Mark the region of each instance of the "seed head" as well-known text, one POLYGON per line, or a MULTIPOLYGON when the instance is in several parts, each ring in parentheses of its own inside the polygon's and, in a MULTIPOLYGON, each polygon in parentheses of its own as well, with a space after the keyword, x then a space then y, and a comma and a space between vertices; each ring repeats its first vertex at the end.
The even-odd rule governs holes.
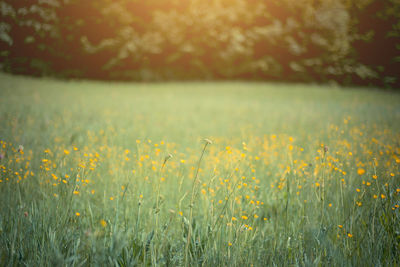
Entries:
POLYGON ((171 158, 173 158, 172 154, 169 153, 164 159, 162 167, 164 167, 167 161, 171 158))
POLYGON ((202 140, 204 140, 207 144, 212 144, 212 141, 210 139, 206 138, 202 140))

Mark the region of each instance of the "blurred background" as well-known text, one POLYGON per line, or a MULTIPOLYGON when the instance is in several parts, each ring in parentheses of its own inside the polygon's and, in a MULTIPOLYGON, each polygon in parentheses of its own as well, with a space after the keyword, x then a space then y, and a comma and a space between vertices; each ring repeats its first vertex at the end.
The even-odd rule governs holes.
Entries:
POLYGON ((196 80, 252 80, 373 86, 389 88, 400 88, 400 0, 169 0, 29 0, 0 0, 0 70, 9 73, 62 78, 141 81, 196 80))

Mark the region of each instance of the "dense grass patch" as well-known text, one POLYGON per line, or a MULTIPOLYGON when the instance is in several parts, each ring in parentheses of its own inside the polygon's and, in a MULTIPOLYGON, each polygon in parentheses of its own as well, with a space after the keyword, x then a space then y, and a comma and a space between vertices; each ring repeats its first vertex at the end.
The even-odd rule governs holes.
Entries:
POLYGON ((258 83, 167 83, 163 84, 68 82, 22 78, 0 75, 0 94, 0 261, 7 265, 136 265, 255 265, 400 265, 400 186, 399 179, 400 149, 400 95, 385 92, 359 89, 343 89, 304 85, 281 85, 258 83))

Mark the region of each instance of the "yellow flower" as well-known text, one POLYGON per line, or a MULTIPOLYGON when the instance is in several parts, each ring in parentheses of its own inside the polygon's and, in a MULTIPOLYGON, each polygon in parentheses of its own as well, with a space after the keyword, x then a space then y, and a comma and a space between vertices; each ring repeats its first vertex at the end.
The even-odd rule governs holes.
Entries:
POLYGON ((101 218, 100 223, 102 227, 106 227, 107 226, 107 222, 103 219, 102 220, 101 218))
POLYGON ((249 218, 247 216, 243 215, 242 218, 243 220, 247 220, 249 218))
POLYGON ((360 175, 363 175, 365 172, 366 171, 362 168, 358 168, 357 172, 359 176, 360 175))
POLYGON ((350 238, 352 238, 354 236, 350 233, 349 233, 346 235, 350 238))
POLYGON ((76 212, 75 215, 79 217, 81 214, 78 212, 76 212))
POLYGON ((384 199, 387 197, 383 194, 381 194, 381 198, 384 199))
POLYGON ((70 151, 69 151, 65 149, 64 148, 64 153, 65 155, 69 155, 70 153, 70 151))
POLYGON ((228 246, 232 246, 232 243, 230 242, 228 242, 228 246))

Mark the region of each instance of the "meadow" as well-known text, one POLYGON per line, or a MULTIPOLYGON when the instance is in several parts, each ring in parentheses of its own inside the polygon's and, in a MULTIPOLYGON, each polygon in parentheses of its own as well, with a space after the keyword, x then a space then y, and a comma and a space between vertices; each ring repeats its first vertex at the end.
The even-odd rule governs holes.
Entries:
POLYGON ((311 85, 232 82, 142 83, 115 83, 37 79, 0 74, 0 264, 6 266, 267 266, 397 266, 400 262, 400 94, 377 89, 345 88, 311 85))

